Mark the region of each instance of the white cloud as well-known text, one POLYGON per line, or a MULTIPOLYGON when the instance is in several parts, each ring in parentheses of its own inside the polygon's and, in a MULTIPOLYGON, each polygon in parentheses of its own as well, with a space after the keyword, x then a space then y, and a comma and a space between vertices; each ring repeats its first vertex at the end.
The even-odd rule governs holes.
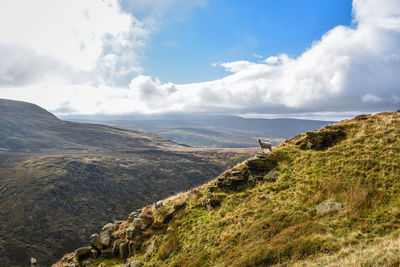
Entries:
POLYGON ((261 59, 264 57, 255 53, 253 53, 252 56, 256 58, 261 59))
MULTIPOLYGON (((378 110, 398 109, 400 87, 400 0, 354 0, 353 7, 355 27, 338 26, 327 32, 321 39, 297 58, 291 58, 285 54, 273 56, 257 63, 243 60, 219 64, 231 73, 222 79, 200 83, 184 84, 163 83, 156 78, 140 75, 132 79, 129 86, 101 85, 84 83, 70 84, 62 84, 52 81, 45 83, 34 82, 24 87, 0 89, 0 97, 31 101, 61 114, 114 114, 180 112, 214 112, 257 113, 305 113, 316 112, 320 114, 336 111, 351 113, 351 111, 370 112, 378 110)), ((96 52, 97 58, 90 53, 82 52, 89 62, 103 66, 107 70, 115 68, 128 74, 130 69, 124 69, 123 59, 121 51, 136 42, 140 44, 146 37, 146 28, 130 16, 131 22, 139 29, 123 28, 102 30, 94 36, 100 36, 102 32, 111 32, 111 36, 110 53, 96 52), (137 39, 133 38, 134 32, 138 32, 137 39)), ((68 60, 62 55, 58 57, 50 54, 50 58, 69 63, 80 58, 68 60)), ((122 16, 119 21, 124 26, 126 17, 115 7, 111 13, 122 16)), ((107 43, 103 37, 99 42, 97 38, 93 45, 89 39, 89 45, 101 46, 107 43)), ((28 74, 27 83, 31 81, 28 74)), ((40 54, 46 52, 39 49, 40 54)))
POLYGON ((368 102, 373 103, 378 103, 383 101, 382 98, 376 96, 376 95, 371 94, 367 94, 361 97, 362 101, 368 103, 368 102))
MULTIPOLYGON (((29 49, 39 60, 31 60, 33 73, 37 64, 44 61, 51 62, 56 69, 61 65, 63 70, 67 66, 83 75, 89 75, 91 80, 97 80, 102 83, 112 81, 103 79, 103 73, 111 72, 113 80, 125 76, 127 72, 131 75, 138 71, 138 64, 134 64, 138 57, 133 51, 143 46, 149 33, 145 25, 132 16, 122 12, 116 0, 106 0, 102 1, 94 0, 69 1, 59 0, 39 0, 35 1, 23 0, 5 0, 0 5, 0 45, 0 54, 3 47, 7 45, 9 50, 12 45, 16 50, 8 52, 14 57, 23 57, 26 53, 21 55, 22 49, 29 49)), ((17 72, 19 67, 24 68, 23 62, 15 60, 13 68, 17 72)), ((0 62, 0 68, 9 68, 9 62, 0 62)), ((50 72, 53 76, 57 74, 50 68, 50 72)), ((60 70, 59 75, 63 76, 64 72, 60 70)))

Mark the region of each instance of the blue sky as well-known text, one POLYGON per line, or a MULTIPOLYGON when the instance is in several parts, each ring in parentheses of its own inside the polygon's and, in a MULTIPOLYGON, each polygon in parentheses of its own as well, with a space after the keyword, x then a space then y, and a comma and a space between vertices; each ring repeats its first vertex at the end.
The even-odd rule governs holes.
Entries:
POLYGON ((60 116, 118 116, 157 115, 177 113, 228 114, 256 117, 347 118, 357 114, 400 109, 400 0, 263 0, 102 0, 83 0, 79 1, 59 0, 6 0, 0 2, 0 97, 31 102, 39 105, 60 116))
MULTIPOLYGON (((182 19, 175 19, 171 18, 174 14, 169 15, 166 22, 154 33, 148 46, 144 51, 145 57, 144 64, 145 74, 158 77, 162 80, 178 83, 187 83, 198 82, 221 78, 226 75, 226 71, 222 68, 211 67, 211 63, 220 62, 229 62, 239 60, 255 60, 253 53, 266 57, 284 53, 292 57, 297 57, 313 44, 314 40, 319 40, 324 33, 338 25, 351 25, 352 19, 351 14, 352 0, 282 0, 278 1, 270 0, 255 0, 251 1, 235 0, 215 0, 209 2, 204 6, 197 7, 182 19)), ((127 10, 135 14, 134 10, 127 8, 127 10)))

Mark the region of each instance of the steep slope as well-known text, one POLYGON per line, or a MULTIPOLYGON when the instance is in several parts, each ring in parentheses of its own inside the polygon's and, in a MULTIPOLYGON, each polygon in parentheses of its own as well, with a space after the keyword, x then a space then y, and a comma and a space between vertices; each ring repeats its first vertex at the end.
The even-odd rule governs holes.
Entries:
POLYGON ((185 146, 153 134, 147 133, 140 131, 128 130, 124 128, 93 124, 88 124, 63 121, 57 118, 52 114, 36 105, 24 102, 0 99, 0 151, 7 152, 45 153, 88 152, 128 152, 137 150, 185 146))
POLYGON ((109 246, 102 244, 104 238, 97 244, 92 237, 92 247, 82 248, 71 254, 66 255, 56 266, 73 266, 80 260, 83 266, 284 266, 290 265, 305 266, 337 266, 372 265, 397 266, 400 261, 400 252, 397 247, 400 223, 400 112, 362 115, 319 130, 299 135, 277 147, 270 153, 259 154, 224 172, 216 180, 163 201, 163 207, 157 209, 149 206, 131 214, 127 221, 111 224, 99 230, 102 238, 109 237, 109 246), (100 251, 95 248, 99 243, 103 246, 100 251))
POLYGON ((117 219, 126 217, 129 210, 138 208, 205 182, 230 165, 243 155, 248 155, 249 151, 207 150, 188 147, 153 134, 110 126, 74 123, 62 121, 38 106, 18 101, 0 100, 0 262, 0 266, 29 266, 29 258, 36 257, 43 266, 48 266, 78 244, 84 245, 91 232, 96 231, 99 222, 105 222, 111 217, 117 219))

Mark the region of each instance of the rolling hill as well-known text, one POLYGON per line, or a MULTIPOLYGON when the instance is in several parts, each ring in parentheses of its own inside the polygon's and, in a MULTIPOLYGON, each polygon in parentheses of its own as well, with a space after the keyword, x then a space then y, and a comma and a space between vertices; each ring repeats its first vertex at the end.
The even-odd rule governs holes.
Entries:
POLYGON ((101 229, 101 224, 86 245, 63 257, 55 266, 163 266, 398 266, 400 262, 399 239, 400 217, 399 184, 400 168, 400 111, 368 115, 361 115, 351 120, 345 120, 316 131, 306 132, 286 141, 268 153, 259 153, 220 174, 218 178, 189 191, 172 196, 164 200, 162 207, 146 206, 130 214, 125 221, 111 221, 101 229))
POLYGON ((62 121, 38 106, 29 103, 0 99, 0 266, 30 266, 29 258, 36 257, 42 266, 48 266, 78 244, 84 244, 92 232, 96 230, 99 222, 106 222, 111 217, 117 219, 124 218, 130 210, 135 209, 205 182, 241 158, 248 156, 251 150, 227 150, 192 148, 153 134, 125 129, 120 127, 62 121))
POLYGON ((258 137, 270 142, 276 146, 286 139, 303 132, 317 129, 335 122, 329 121, 308 120, 294 119, 265 119, 245 118, 237 116, 211 116, 187 115, 185 116, 171 118, 167 117, 159 118, 135 120, 114 120, 94 121, 97 123, 123 127, 131 129, 137 129, 156 134, 178 142, 192 146, 207 147, 237 148, 240 147, 253 147, 258 137))

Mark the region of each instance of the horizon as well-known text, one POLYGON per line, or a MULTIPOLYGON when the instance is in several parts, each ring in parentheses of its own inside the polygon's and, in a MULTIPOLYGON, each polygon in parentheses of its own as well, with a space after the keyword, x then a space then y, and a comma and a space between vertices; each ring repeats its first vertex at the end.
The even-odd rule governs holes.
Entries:
POLYGON ((351 118, 358 114, 397 110, 400 105, 400 78, 397 74, 400 70, 400 2, 393 0, 382 2, 376 0, 306 1, 255 1, 251 3, 203 0, 187 2, 181 0, 155 1, 134 0, 126 1, 109 0, 101 2, 91 0, 76 2, 42 0, 38 3, 19 0, 3 2, 0 6, 1 21, 0 52, 0 97, 34 103, 62 118, 141 116, 165 116, 169 114, 230 115, 253 118, 288 118, 330 120, 336 121, 351 118))

